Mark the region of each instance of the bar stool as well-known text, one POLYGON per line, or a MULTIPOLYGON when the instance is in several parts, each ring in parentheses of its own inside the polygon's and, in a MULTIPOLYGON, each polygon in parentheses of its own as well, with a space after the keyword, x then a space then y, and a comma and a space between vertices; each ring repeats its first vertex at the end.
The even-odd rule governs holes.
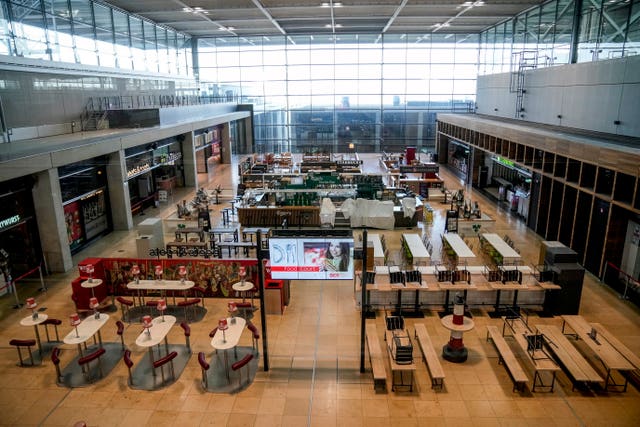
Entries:
POLYGON ((125 327, 124 328, 124 324, 122 321, 118 320, 116 323, 117 329, 117 334, 120 338, 121 340, 122 350, 125 350, 126 348, 124 341, 123 335, 125 327))
POLYGON ((258 348, 258 341, 260 337, 259 332, 256 326, 251 322, 247 322, 247 327, 250 331, 252 334, 252 347, 255 353, 257 354, 259 353, 258 348))
POLYGON ((25 366, 24 361, 22 357, 21 348, 23 347, 27 347, 29 352, 29 357, 31 362, 30 365, 33 366, 35 365, 32 352, 31 347, 36 345, 36 339, 19 340, 21 339, 12 339, 9 344, 16 347, 19 355, 20 362, 20 366, 25 366))
POLYGON ((199 352, 198 355, 198 361, 201 368, 202 378, 202 384, 204 389, 207 390, 208 388, 208 380, 207 373, 210 368, 210 364, 206 361, 206 356, 204 352, 199 352))
POLYGON ((184 331, 186 345, 188 349, 189 353, 191 353, 192 352, 190 344, 190 334, 191 332, 189 324, 187 322, 183 321, 180 325, 181 327, 184 331))
MULTIPOLYGON (((254 354, 248 354, 245 356, 240 360, 236 362, 232 365, 232 370, 234 371, 239 371, 239 379, 239 384, 242 385, 242 377, 241 370, 240 372, 239 370, 248 365, 250 361, 254 358, 254 354)), ((249 378, 249 373, 247 373, 247 381, 249 378)))
POLYGON ((129 385, 132 385, 132 374, 131 369, 133 365, 133 362, 131 358, 131 351, 128 349, 124 351, 123 360, 128 369, 128 373, 129 377, 128 381, 129 385))
POLYGON ((121 307, 122 315, 122 320, 125 320, 125 316, 129 324, 131 323, 131 319, 129 315, 129 308, 133 306, 134 302, 125 298, 121 296, 120 296, 115 299, 120 303, 121 307))
POLYGON ((60 384, 61 382, 62 376, 59 364, 60 364, 60 357, 59 359, 60 352, 60 348, 55 346, 52 350, 51 355, 51 360, 55 367, 56 371, 56 384, 60 384))
POLYGON ((41 324, 45 326, 46 338, 47 336, 47 342, 51 342, 48 330, 48 325, 53 325, 55 329, 56 338, 56 342, 57 342, 61 341, 59 339, 58 330, 57 326, 61 324, 62 322, 60 319, 48 318, 41 324))

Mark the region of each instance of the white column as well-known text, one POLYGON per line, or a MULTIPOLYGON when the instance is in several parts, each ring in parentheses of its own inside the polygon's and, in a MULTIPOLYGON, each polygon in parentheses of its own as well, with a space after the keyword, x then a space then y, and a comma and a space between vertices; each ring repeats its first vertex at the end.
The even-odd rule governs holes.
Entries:
POLYGON ((113 153, 108 156, 108 162, 106 166, 109 200, 114 230, 129 230, 133 228, 133 221, 131 213, 131 207, 128 183, 126 176, 126 163, 123 149, 113 153))
POLYGON ((56 168, 52 168, 37 174, 35 184, 33 188, 33 198, 43 254, 48 268, 50 272, 66 272, 73 268, 73 262, 69 245, 60 188, 58 172, 56 168))

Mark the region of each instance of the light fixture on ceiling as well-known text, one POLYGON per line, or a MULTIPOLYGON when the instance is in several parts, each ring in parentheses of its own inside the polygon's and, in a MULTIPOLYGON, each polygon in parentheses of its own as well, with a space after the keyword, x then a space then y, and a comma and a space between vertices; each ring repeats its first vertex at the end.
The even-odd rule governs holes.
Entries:
POLYGON ((341 7, 344 5, 340 2, 322 2, 321 5, 321 7, 325 8, 334 7, 341 7))
POLYGON ((209 14, 209 12, 205 10, 201 7, 193 7, 195 8, 187 7, 183 7, 182 11, 186 13, 203 14, 209 14))

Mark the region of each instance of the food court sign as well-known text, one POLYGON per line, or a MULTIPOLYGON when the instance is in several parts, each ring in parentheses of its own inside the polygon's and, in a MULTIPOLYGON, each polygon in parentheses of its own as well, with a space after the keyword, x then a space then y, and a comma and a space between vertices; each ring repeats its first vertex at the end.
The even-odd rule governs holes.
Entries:
POLYGON ((21 220, 20 215, 17 214, 15 215, 5 219, 0 220, 0 229, 16 224, 21 220))

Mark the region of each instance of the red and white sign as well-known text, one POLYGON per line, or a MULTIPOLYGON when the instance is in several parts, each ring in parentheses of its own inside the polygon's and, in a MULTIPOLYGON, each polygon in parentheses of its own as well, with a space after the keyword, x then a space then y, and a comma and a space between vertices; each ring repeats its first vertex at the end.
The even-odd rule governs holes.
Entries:
POLYGON ((146 315, 142 317, 143 325, 146 328, 150 328, 152 325, 152 318, 150 315, 146 315))
POLYGON ((133 264, 131 268, 131 273, 135 276, 139 275, 140 273, 140 269, 138 265, 137 264, 133 264))
POLYGON ((218 325, 218 329, 223 330, 224 330, 228 329, 228 325, 227 320, 226 318, 222 318, 221 320, 220 318, 218 325))
POLYGON ((93 274, 95 270, 93 264, 86 264, 85 267, 85 271, 88 275, 92 275, 93 274))
POLYGON ((187 272, 187 270, 185 266, 181 265, 178 269, 178 274, 183 277, 186 276, 187 272))
POLYGON ((167 306, 166 301, 163 299, 159 299, 157 303, 157 308, 159 311, 163 311, 166 310, 167 306))
POLYGON ((156 265, 155 268, 155 275, 158 276, 162 276, 163 272, 163 269, 161 265, 156 265))
POLYGON ((35 301, 35 298, 30 297, 32 298, 26 298, 26 304, 27 308, 33 309, 34 308, 38 305, 37 304, 35 301))
POLYGON ((232 301, 228 303, 228 311, 231 313, 235 312, 237 309, 236 303, 232 301))
POLYGON ((244 277, 246 274, 246 268, 244 266, 240 266, 239 269, 239 276, 244 277))
POLYGON ((70 315, 70 325, 72 326, 76 326, 80 324, 81 322, 81 321, 78 314, 76 313, 74 313, 70 315))
POLYGON ((98 307, 99 306, 98 299, 95 297, 91 297, 89 301, 89 304, 90 308, 94 308, 94 309, 98 307))

